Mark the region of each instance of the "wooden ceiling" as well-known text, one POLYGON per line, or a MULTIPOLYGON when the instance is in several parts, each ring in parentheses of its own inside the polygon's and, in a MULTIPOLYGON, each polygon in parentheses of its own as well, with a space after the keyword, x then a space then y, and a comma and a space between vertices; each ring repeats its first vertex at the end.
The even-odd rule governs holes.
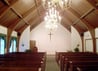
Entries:
MULTIPOLYGON (((42 0, 0 0, 0 25, 4 26, 15 31, 19 33, 22 33, 30 24, 30 30, 34 29, 34 28, 42 22, 45 15, 45 10, 42 4, 42 0)), ((71 6, 66 9, 66 8, 61 9, 63 8, 58 7, 58 11, 59 11, 62 18, 61 24, 67 29, 70 31, 71 27, 72 26, 76 28, 78 32, 82 34, 83 33, 86 31, 93 29, 97 27, 98 27, 98 0, 72 0, 71 4, 69 5, 71 6)))

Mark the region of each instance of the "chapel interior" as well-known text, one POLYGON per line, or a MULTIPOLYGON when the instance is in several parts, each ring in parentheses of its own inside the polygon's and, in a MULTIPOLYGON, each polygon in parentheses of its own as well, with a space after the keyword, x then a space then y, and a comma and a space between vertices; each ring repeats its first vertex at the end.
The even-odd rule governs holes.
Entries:
POLYGON ((0 71, 98 71, 98 0, 0 0, 0 71))

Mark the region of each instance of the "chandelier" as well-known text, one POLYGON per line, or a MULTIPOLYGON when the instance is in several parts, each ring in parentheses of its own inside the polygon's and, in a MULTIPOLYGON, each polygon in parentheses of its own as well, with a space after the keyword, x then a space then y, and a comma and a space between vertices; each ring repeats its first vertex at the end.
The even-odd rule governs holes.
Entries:
POLYGON ((62 7, 67 8, 69 3, 69 0, 43 0, 43 5, 46 10, 46 14, 44 18, 45 23, 45 27, 49 29, 50 33, 51 32, 57 29, 58 28, 58 24, 62 23, 61 22, 61 17, 58 11, 57 12, 57 7, 58 5, 62 7))
POLYGON ((42 0, 43 6, 46 7, 47 7, 47 3, 50 2, 53 4, 58 4, 63 8, 68 8, 70 4, 72 1, 73 0, 42 0))
POLYGON ((45 23, 45 27, 49 29, 50 32, 52 32, 52 31, 57 29, 58 25, 59 22, 60 24, 61 18, 58 11, 56 9, 56 4, 54 2, 50 1, 47 2, 46 10, 46 14, 44 18, 45 23))

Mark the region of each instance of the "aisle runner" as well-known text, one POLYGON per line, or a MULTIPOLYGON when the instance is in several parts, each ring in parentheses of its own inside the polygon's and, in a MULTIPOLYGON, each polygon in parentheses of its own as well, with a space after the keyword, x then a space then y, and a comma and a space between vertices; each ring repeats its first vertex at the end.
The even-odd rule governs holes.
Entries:
POLYGON ((55 58, 56 57, 51 55, 50 57, 48 54, 46 62, 46 70, 44 71, 60 71, 60 70, 56 62, 55 58))

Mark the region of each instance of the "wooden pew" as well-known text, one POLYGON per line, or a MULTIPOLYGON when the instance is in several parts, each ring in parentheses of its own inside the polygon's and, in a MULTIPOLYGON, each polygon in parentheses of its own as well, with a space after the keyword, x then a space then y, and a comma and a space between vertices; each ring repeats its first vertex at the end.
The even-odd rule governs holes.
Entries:
POLYGON ((39 69, 40 67, 41 71, 44 71, 44 67, 46 67, 43 65, 45 64, 37 61, 36 62, 34 61, 35 62, 29 61, 11 61, 13 62, 9 61, 11 62, 7 62, 0 66, 0 67, 5 68, 12 68, 13 70, 13 66, 15 68, 19 67, 18 68, 20 67, 25 68, 38 68, 39 69))
POLYGON ((92 54, 92 55, 96 55, 96 54, 88 52, 59 52, 58 55, 60 56, 55 56, 59 58, 58 59, 57 58, 59 65, 62 60, 63 55, 64 57, 73 56, 78 56, 83 55, 81 56, 86 55, 88 56, 92 54))
POLYGON ((83 54, 81 55, 87 55, 87 56, 92 54, 93 55, 97 55, 97 54, 89 52, 56 52, 56 60, 58 64, 59 64, 62 57, 63 56, 67 57, 65 56, 71 56, 75 55, 75 56, 83 54))
POLYGON ((5 61, 3 60, 7 61, 11 60, 24 59, 30 59, 28 58, 33 59, 30 57, 37 58, 45 58, 46 54, 41 52, 42 53, 27 53, 19 52, 17 53, 12 53, 6 54, 2 56, 0 56, 0 61, 5 61))
POLYGON ((43 52, 39 53, 13 53, 7 54, 3 57, 0 58, 1 60, 1 65, 0 66, 3 70, 4 66, 5 68, 9 68, 10 66, 10 70, 11 70, 16 69, 17 71, 16 67, 22 67, 22 69, 21 69, 19 68, 20 71, 24 70, 23 69, 23 68, 28 67, 26 68, 27 70, 29 66, 30 67, 34 68, 38 68, 39 70, 39 67, 41 71, 45 71, 45 67, 46 63, 45 65, 46 61, 46 53, 41 53, 43 52), (13 67, 14 67, 15 68, 13 68, 13 67), (12 69, 11 69, 11 68, 12 68, 12 69))
POLYGON ((65 54, 61 56, 60 65, 60 67, 61 71, 65 71, 64 70, 67 71, 68 71, 67 66, 68 68, 67 64, 68 66, 68 61, 75 60, 80 60, 80 61, 84 59, 85 60, 92 59, 92 60, 97 59, 98 61, 98 55, 97 54, 89 53, 83 53, 83 55, 80 51, 80 53, 66 53, 66 56, 65 54), (93 56, 93 59, 92 58, 93 56), (66 66, 65 67, 65 65, 66 65, 66 66), (65 69, 66 69, 67 70, 65 70, 65 69))
POLYGON ((3 65, 0 65, 1 68, 0 71, 28 71, 26 70, 33 71, 38 71, 39 67, 41 70, 39 71, 44 71, 44 69, 41 63, 39 62, 31 62, 30 60, 29 64, 27 61, 27 63, 25 62, 21 62, 17 61, 17 63, 15 60, 13 64, 13 60, 11 63, 11 60, 8 64, 8 60, 5 64, 4 62, 3 65), (21 70, 19 67, 22 67, 21 70), (17 68, 18 67, 18 70, 17 68), (36 69, 35 70, 35 68, 36 68, 36 69), (6 69, 8 70, 5 70, 6 69))
POLYGON ((55 58, 56 60, 59 65, 59 62, 61 54, 65 54, 67 52, 56 52, 55 55, 56 53, 55 58))
POLYGON ((81 61, 79 62, 84 61, 98 61, 98 56, 76 56, 72 57, 69 57, 65 58, 64 62, 62 66, 63 70, 62 68, 63 71, 68 71, 69 63, 71 61, 81 61))
POLYGON ((39 68, 27 67, 0 67, 0 71, 41 71, 41 69, 39 68))
POLYGON ((70 61, 69 64, 69 70, 67 71, 98 71, 98 61, 70 61))

